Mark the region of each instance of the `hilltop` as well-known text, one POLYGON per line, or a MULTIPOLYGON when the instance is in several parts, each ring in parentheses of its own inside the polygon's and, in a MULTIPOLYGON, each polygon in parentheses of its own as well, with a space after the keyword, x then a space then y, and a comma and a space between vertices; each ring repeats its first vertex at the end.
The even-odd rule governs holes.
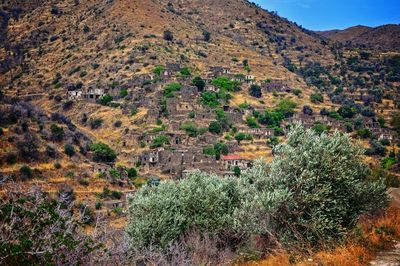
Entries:
POLYGON ((386 51, 399 51, 400 43, 400 25, 394 24, 389 24, 376 27, 358 26, 351 27, 343 30, 334 30, 318 32, 318 33, 327 38, 331 40, 340 42, 344 44, 349 44, 358 45, 363 47, 381 50, 386 51))

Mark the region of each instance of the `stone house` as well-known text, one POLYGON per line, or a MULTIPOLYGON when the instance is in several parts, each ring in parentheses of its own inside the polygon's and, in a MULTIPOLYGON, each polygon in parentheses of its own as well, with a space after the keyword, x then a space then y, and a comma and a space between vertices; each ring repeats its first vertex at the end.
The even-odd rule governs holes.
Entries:
POLYGON ((92 102, 96 102, 99 99, 107 94, 107 92, 105 89, 101 88, 90 88, 83 93, 83 98, 88 101, 92 102))
POLYGON ((198 97, 199 95, 199 93, 197 87, 193 86, 183 86, 180 91, 175 93, 175 96, 183 100, 188 101, 192 101, 198 97))
POLYGON ((124 200, 105 200, 107 201, 103 201, 103 205, 108 209, 122 208, 126 205, 126 201, 124 200))
POLYGON ((250 161, 247 160, 238 155, 234 154, 229 154, 227 155, 221 156, 221 162, 224 169, 228 170, 232 170, 236 167, 238 167, 242 170, 244 170, 250 167, 250 161))
POLYGON ((82 94, 83 94, 82 90, 70 90, 68 91, 67 92, 67 98, 70 100, 81 100, 82 98, 82 94))
POLYGON ((180 115, 187 115, 191 112, 195 110, 195 107, 192 101, 184 101, 180 99, 174 98, 170 98, 168 99, 167 100, 167 110, 169 114, 169 115, 173 116, 180 115))
POLYGON ((183 171, 187 169, 195 169, 206 170, 215 169, 216 161, 214 157, 207 156, 203 154, 202 148, 189 148, 170 150, 158 149, 144 152, 141 157, 141 162, 144 169, 148 171, 152 169, 156 169, 160 170, 163 174, 170 174, 179 177, 181 176, 183 171))
POLYGON ((205 91, 214 92, 218 93, 219 92, 219 88, 211 84, 207 84, 204 89, 205 91))
POLYGON ((208 70, 212 73, 213 77, 217 77, 223 75, 230 75, 231 73, 231 69, 226 67, 212 66, 208 70))
POLYGON ((255 139, 266 139, 270 138, 274 136, 274 129, 266 128, 247 128, 243 127, 238 129, 238 132, 252 135, 255 139))
POLYGON ((164 150, 162 149, 154 149, 156 150, 152 150, 143 152, 140 158, 141 163, 142 167, 148 171, 148 170, 159 167, 161 152, 164 150))
POLYGON ((264 83, 261 85, 262 89, 266 91, 266 92, 290 92, 290 88, 282 83, 282 81, 277 80, 273 80, 273 81, 265 83, 264 83), (289 91, 288 90, 289 88, 289 91))
POLYGON ((165 69, 172 73, 173 72, 179 72, 181 69, 181 65, 177 63, 172 63, 168 62, 166 63, 166 67, 165 69))
POLYGON ((216 112, 211 109, 203 109, 205 110, 196 111, 195 116, 196 119, 200 119, 206 122, 209 122, 216 119, 216 112))
POLYGON ((96 174, 105 174, 107 175, 110 169, 111 169, 115 166, 114 165, 113 163, 93 163, 93 173, 96 174))
POLYGON ((243 122, 243 113, 242 113, 239 111, 233 110, 226 113, 226 114, 229 120, 233 122, 234 124, 238 124, 243 122))
POLYGON ((378 139, 379 140, 387 139, 388 140, 391 142, 395 141, 396 137, 396 133, 391 130, 386 128, 370 128, 371 131, 378 139))
POLYGON ((300 123, 304 125, 303 126, 307 128, 311 128, 314 125, 315 121, 315 117, 301 113, 295 113, 293 116, 284 120, 284 125, 288 125, 296 123, 300 123))

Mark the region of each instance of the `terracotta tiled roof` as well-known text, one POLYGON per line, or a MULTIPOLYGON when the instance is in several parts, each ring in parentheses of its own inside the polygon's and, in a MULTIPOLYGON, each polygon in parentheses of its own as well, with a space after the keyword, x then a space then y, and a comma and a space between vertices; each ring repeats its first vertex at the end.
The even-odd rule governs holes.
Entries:
POLYGON ((243 160, 243 158, 238 155, 234 154, 229 154, 225 156, 222 156, 221 159, 223 160, 243 160))

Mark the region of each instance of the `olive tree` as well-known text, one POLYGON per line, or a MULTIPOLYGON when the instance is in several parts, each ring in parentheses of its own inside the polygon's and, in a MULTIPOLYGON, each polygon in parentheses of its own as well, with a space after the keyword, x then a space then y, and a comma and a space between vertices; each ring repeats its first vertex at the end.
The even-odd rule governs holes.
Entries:
POLYGON ((281 242, 288 243, 295 241, 311 245, 340 238, 354 226, 360 215, 366 212, 371 212, 384 207, 387 201, 386 191, 383 182, 371 183, 366 180, 371 171, 363 162, 364 149, 352 144, 351 139, 348 135, 336 132, 331 136, 324 133, 320 135, 311 130, 306 130, 300 125, 295 125, 288 136, 287 142, 276 146, 274 150, 275 156, 272 163, 267 166, 259 162, 252 168, 241 175, 244 188, 248 190, 243 210, 239 210, 238 213, 243 212, 240 221, 244 230, 251 229, 251 233, 271 234, 272 231, 281 242), (244 210, 251 210, 246 217, 244 210), (246 225, 251 222, 251 226, 246 225))

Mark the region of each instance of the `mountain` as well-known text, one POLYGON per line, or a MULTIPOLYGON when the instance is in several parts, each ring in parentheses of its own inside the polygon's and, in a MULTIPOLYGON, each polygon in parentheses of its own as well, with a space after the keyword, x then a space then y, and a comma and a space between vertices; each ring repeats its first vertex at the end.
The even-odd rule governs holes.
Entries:
MULTIPOLYGON (((88 74, 82 80, 88 85, 118 76, 120 77, 149 72, 155 63, 163 64, 168 61, 178 61, 192 66, 204 71, 208 62, 222 66, 232 65, 232 59, 236 58, 240 61, 246 58, 252 60, 252 71, 262 78, 282 78, 293 75, 282 66, 283 62, 316 61, 323 61, 327 64, 333 63, 333 57, 327 46, 322 44, 319 37, 272 13, 264 11, 246 1, 239 0, 195 1, 162 1, 158 0, 128 1, 44 1, 28 14, 14 19, 10 14, 7 26, 7 43, 10 48, 8 54, 2 49, 3 70, 7 70, 14 65, 19 65, 19 71, 14 68, 13 75, 18 77, 18 82, 31 82, 31 88, 40 91, 54 80, 55 73, 68 73, 78 66, 88 74), (174 36, 174 42, 167 42, 162 39, 164 30, 171 30, 174 36), (208 42, 202 41, 204 32, 209 32, 212 39, 208 42), (99 68, 93 71, 90 64, 99 64, 99 68), (124 70, 127 64, 131 65, 130 69, 124 70)), ((16 81, 9 75, 7 81, 3 80, 8 86, 16 81)), ((65 81, 73 79, 72 75, 62 75, 65 81)))
POLYGON ((351 27, 344 30, 338 30, 322 31, 318 33, 325 37, 334 41, 345 43, 350 43, 361 46, 387 51, 400 51, 400 25, 394 24, 390 24, 372 28, 374 27, 360 26, 351 27))

